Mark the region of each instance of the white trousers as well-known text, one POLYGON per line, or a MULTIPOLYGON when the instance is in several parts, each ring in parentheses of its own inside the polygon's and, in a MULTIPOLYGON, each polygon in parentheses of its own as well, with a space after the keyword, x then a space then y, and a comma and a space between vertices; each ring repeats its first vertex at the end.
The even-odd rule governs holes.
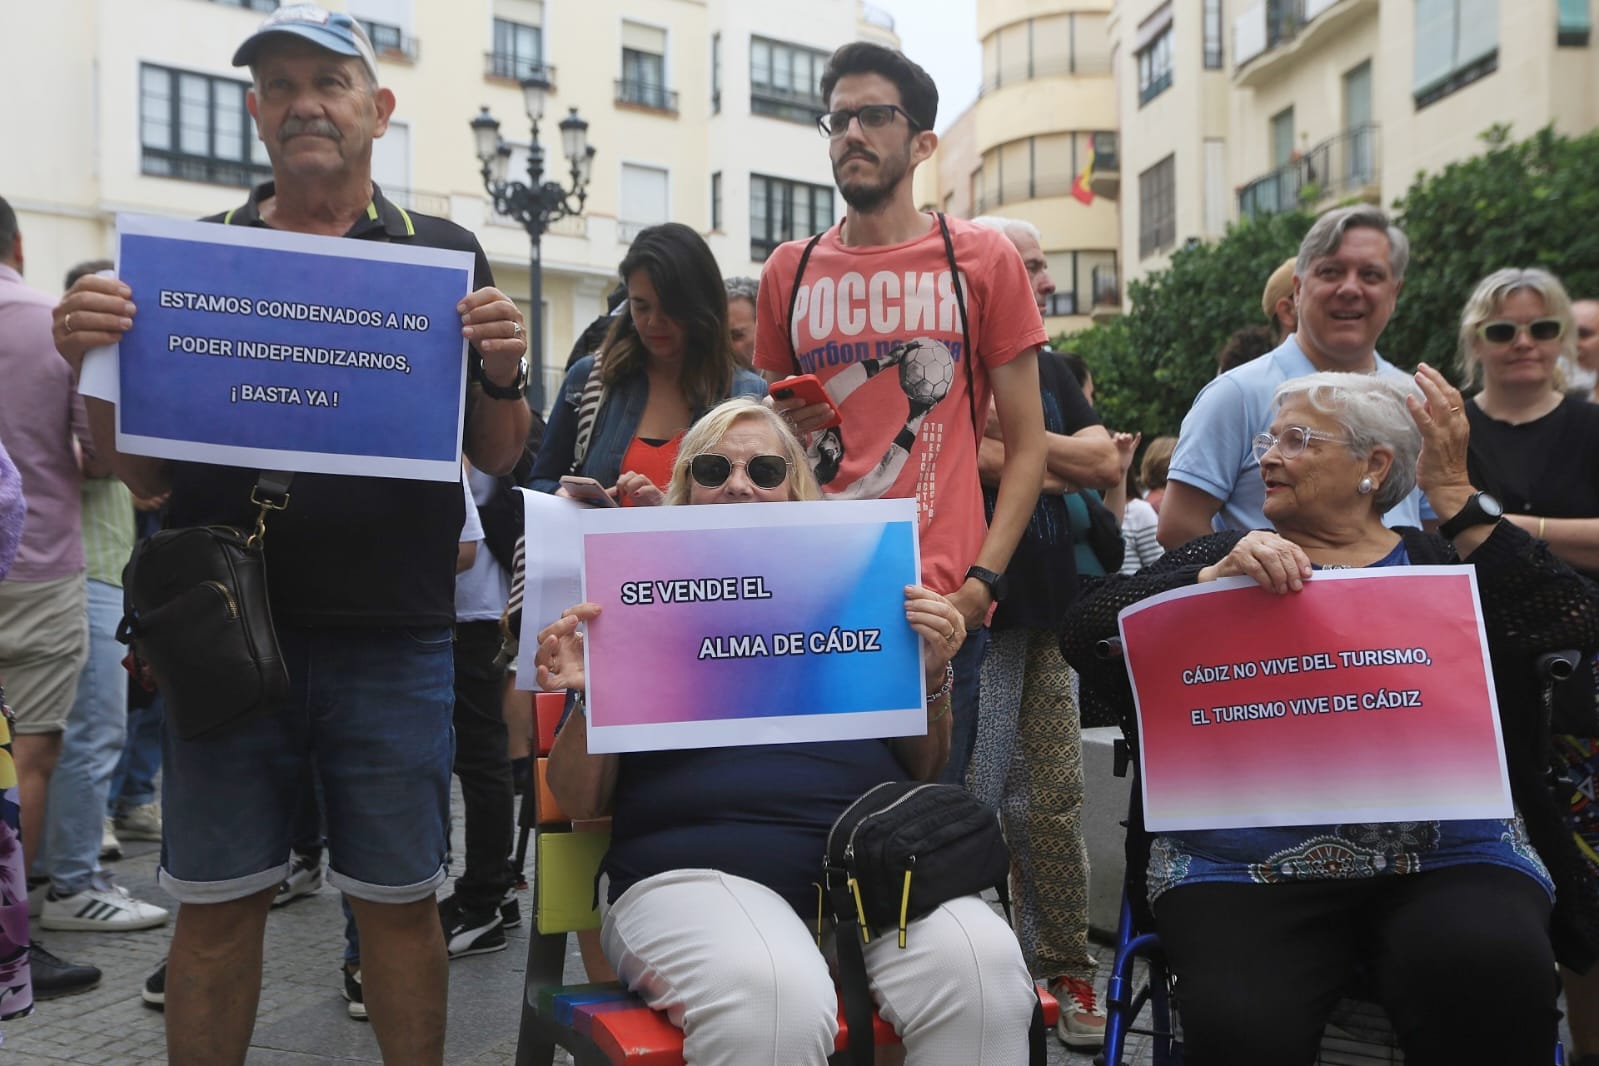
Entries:
MULTIPOLYGON (((837 1032, 838 999, 826 960, 812 933, 780 895, 755 882, 711 870, 689 869, 660 874, 635 884, 606 911, 601 929, 602 947, 620 978, 650 1006, 663 1012, 684 1031, 684 1057, 689 1066, 821 1066, 832 1051, 837 1032)), ((949 901, 910 925, 905 950, 893 936, 873 939, 864 950, 871 993, 884 1019, 901 1035, 909 1066, 1014 1066, 1028 1061, 1028 1031, 1034 1004, 1033 984, 1013 933, 1002 918, 975 895, 949 901)))

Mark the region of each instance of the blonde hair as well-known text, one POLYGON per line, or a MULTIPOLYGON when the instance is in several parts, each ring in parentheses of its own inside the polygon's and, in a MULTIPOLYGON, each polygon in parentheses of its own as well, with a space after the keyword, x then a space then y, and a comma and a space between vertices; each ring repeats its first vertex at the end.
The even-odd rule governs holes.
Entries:
POLYGON ((1178 437, 1166 435, 1155 438, 1146 447, 1139 470, 1139 479, 1146 489, 1151 490, 1164 487, 1167 483, 1170 461, 1178 440, 1178 437))
POLYGON ((777 436, 783 456, 789 460, 788 484, 790 501, 811 501, 821 499, 821 494, 803 447, 785 420, 778 413, 752 397, 736 397, 719 404, 690 428, 680 444, 665 497, 667 505, 684 505, 689 503, 692 484, 689 467, 694 456, 713 449, 738 421, 762 420, 777 436))
MULTIPOLYGON (((1546 315, 1561 320, 1564 330, 1561 339, 1561 355, 1566 361, 1576 362, 1577 338, 1571 300, 1561 281, 1550 272, 1537 268, 1505 268, 1492 273, 1480 281, 1462 312, 1458 343, 1458 356, 1467 382, 1480 386, 1482 367, 1477 329, 1500 312, 1506 299, 1515 292, 1525 290, 1538 294, 1545 305, 1546 315)), ((1564 391, 1564 376, 1557 361, 1551 386, 1555 391, 1564 391)))

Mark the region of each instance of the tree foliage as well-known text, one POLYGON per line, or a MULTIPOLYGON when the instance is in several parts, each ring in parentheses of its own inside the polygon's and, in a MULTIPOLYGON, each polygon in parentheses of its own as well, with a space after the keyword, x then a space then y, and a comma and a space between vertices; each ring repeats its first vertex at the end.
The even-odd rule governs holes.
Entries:
POLYGON ((1481 136, 1488 149, 1480 155, 1453 163, 1433 175, 1420 175, 1395 205, 1396 220, 1412 242, 1412 260, 1395 314, 1378 345, 1386 358, 1408 369, 1421 360, 1458 371, 1456 348, 1459 315, 1479 280, 1500 267, 1543 267, 1561 277, 1573 298, 1599 296, 1599 230, 1590 223, 1599 213, 1599 132, 1569 139, 1546 127, 1524 141, 1510 144, 1507 126, 1494 126, 1481 136))
POLYGON ((1162 433, 1175 433, 1199 389, 1215 375, 1215 356, 1235 329, 1264 322, 1260 301, 1266 280, 1283 260, 1294 253, 1314 218, 1297 210, 1233 225, 1222 239, 1208 243, 1194 243, 1174 253, 1169 267, 1128 285, 1129 313, 1064 338, 1060 345, 1083 356, 1093 374, 1096 406, 1109 428, 1142 432, 1147 440, 1162 433))
MULTIPOLYGON (((1412 256, 1395 314, 1378 344, 1385 357, 1407 369, 1422 361, 1458 370, 1455 350, 1459 314, 1479 279, 1502 267, 1542 266, 1561 276, 1573 298, 1599 296, 1599 184, 1599 131, 1571 139, 1546 128, 1518 143, 1510 143, 1507 126, 1495 126, 1481 135, 1487 150, 1432 174, 1420 174, 1395 206, 1394 217, 1411 241, 1412 256)), ((1176 252, 1169 266, 1127 286, 1128 314, 1058 340, 1056 345, 1081 353, 1094 375, 1097 406, 1108 427, 1142 431, 1145 437, 1176 432, 1197 391, 1215 374, 1215 355, 1235 329, 1261 322, 1260 294, 1271 271, 1296 249, 1314 216, 1297 211, 1236 223, 1219 241, 1193 244, 1176 252)))

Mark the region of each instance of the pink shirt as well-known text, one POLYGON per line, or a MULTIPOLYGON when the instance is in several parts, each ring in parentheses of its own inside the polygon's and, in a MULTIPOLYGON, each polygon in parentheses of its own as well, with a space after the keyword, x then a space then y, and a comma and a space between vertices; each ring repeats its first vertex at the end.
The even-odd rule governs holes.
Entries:
POLYGON ((894 246, 846 247, 836 225, 819 240, 800 280, 791 333, 788 320, 796 270, 806 241, 787 242, 772 253, 763 270, 757 319, 756 369, 780 374, 815 373, 843 414, 841 429, 811 436, 807 453, 825 495, 840 499, 912 497, 918 501, 923 584, 946 595, 960 587, 988 532, 976 460, 979 429, 989 407, 989 371, 1048 340, 1019 254, 1004 234, 953 218, 947 219, 966 302, 975 360, 966 351, 946 249, 935 219, 927 215, 929 227, 921 236, 894 246))
POLYGON ((7 580, 44 581, 70 576, 85 569, 81 529, 81 475, 72 440, 88 440, 87 420, 67 363, 55 350, 51 332, 51 315, 56 299, 24 284, 19 272, 0 263, 0 438, 20 474, 27 505, 20 548, 7 580))

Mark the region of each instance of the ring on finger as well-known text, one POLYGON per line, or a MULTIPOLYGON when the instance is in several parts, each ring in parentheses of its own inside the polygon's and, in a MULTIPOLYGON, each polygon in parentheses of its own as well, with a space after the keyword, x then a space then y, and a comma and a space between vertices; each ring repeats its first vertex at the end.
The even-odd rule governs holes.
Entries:
POLYGON ((524 334, 523 326, 517 322, 512 323, 513 330, 512 334, 513 338, 519 338, 524 334))
POLYGON ((65 314, 63 322, 64 332, 66 334, 71 334, 74 330, 71 322, 72 312, 69 311, 65 314))

